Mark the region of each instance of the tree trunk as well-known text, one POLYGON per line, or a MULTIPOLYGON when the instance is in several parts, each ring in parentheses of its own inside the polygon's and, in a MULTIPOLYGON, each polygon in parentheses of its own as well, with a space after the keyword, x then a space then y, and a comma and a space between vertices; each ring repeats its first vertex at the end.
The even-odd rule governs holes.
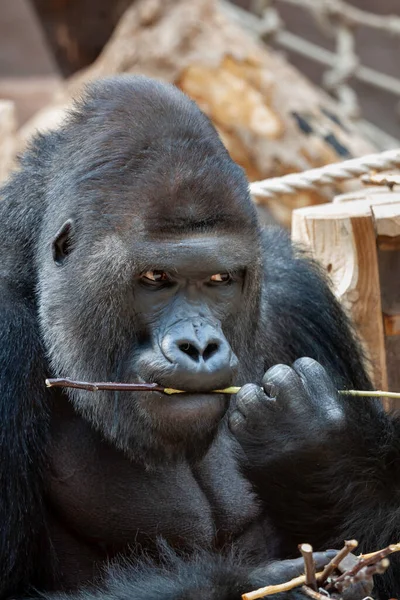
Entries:
MULTIPOLYGON (((73 96, 81 94, 84 84, 94 79, 118 73, 144 74, 174 83, 195 100, 211 118, 234 160, 244 167, 250 180, 257 180, 323 165, 327 163, 375 151, 357 131, 356 127, 341 117, 334 101, 306 79, 281 56, 255 40, 234 23, 226 13, 223 5, 214 0, 137 0, 123 15, 110 40, 96 61, 88 68, 74 76, 66 83, 64 92, 49 109, 41 112, 22 132, 25 140, 37 127, 44 129, 51 114, 50 124, 54 125, 54 110, 60 111, 60 117, 73 96)), ((304 192, 295 197, 279 198, 268 203, 276 219, 289 226, 292 208, 326 201, 327 197, 316 192, 304 192)), ((333 194, 349 188, 343 184, 331 190, 333 194)))

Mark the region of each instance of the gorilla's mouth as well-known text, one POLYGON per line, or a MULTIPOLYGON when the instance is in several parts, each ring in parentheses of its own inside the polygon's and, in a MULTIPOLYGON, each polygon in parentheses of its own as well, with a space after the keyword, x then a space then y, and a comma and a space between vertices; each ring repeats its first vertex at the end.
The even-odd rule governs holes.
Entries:
MULTIPOLYGON (((149 414, 158 419, 162 418, 165 419, 173 418, 181 421, 202 420, 206 418, 216 419, 221 418, 221 414, 226 412, 229 402, 229 396, 221 392, 219 393, 214 390, 182 390, 177 387, 173 387, 174 381, 169 382, 169 386, 154 384, 149 384, 141 377, 136 377, 138 385, 157 385, 159 389, 155 389, 148 391, 139 392, 136 402, 149 414)), ((176 386, 180 385, 177 381, 176 386)))
POLYGON ((228 388, 222 391, 218 390, 183 391, 172 388, 168 388, 153 382, 149 383, 139 376, 135 376, 135 382, 124 383, 120 382, 97 382, 79 381, 66 378, 50 379, 45 380, 47 387, 58 387, 80 389, 92 392, 104 391, 117 392, 126 409, 131 403, 143 414, 147 414, 152 421, 159 423, 173 422, 176 427, 187 425, 191 422, 198 423, 202 422, 206 426, 212 426, 223 417, 229 405, 231 393, 235 393, 239 388, 228 388))

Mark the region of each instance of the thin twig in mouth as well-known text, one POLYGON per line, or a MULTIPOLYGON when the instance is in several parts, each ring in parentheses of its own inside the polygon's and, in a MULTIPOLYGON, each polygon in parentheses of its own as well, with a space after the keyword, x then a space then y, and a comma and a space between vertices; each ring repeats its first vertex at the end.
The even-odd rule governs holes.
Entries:
MULTIPOLYGON (((67 378, 53 378, 51 379, 46 379, 45 383, 47 387, 66 387, 80 389, 93 392, 105 390, 122 391, 158 391, 170 395, 182 393, 191 393, 183 390, 161 386, 155 383, 130 383, 108 382, 88 382, 78 381, 67 378)), ((342 395, 347 395, 361 397, 387 397, 400 399, 400 393, 395 392, 377 391, 349 390, 340 390, 338 393, 342 395)), ((235 394, 239 392, 241 387, 235 386, 231 386, 226 388, 213 390, 207 393, 214 393, 235 394)))
MULTIPOLYGON (((58 378, 54 379, 46 379, 45 382, 47 387, 66 387, 78 389, 82 389, 93 392, 106 390, 119 391, 158 391, 169 395, 181 393, 190 393, 185 391, 161 386, 155 383, 129 383, 107 382, 88 382, 78 381, 67 378, 58 378)), ((216 393, 235 394, 242 388, 232 386, 221 390, 214 390, 209 393, 216 393)))

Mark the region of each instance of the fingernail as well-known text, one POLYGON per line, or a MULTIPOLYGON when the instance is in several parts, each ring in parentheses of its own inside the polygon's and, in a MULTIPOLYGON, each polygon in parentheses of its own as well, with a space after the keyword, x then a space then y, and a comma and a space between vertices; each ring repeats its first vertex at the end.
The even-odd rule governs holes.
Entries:
POLYGON ((274 398, 276 397, 276 386, 272 383, 266 383, 264 387, 265 392, 269 397, 274 398))

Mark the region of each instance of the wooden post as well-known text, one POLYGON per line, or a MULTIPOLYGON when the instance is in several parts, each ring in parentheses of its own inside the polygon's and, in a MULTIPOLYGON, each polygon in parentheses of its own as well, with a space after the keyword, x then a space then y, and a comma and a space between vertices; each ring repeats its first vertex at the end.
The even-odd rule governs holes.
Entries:
MULTIPOLYGON (((400 390, 400 379, 396 367, 400 358, 400 194, 380 189, 380 193, 364 190, 363 199, 351 200, 351 195, 346 195, 345 201, 300 209, 293 212, 292 237, 294 241, 309 248, 314 256, 326 269, 332 281, 335 294, 351 317, 360 337, 369 362, 370 374, 377 389, 400 390)), ((395 403, 384 400, 387 409, 395 403)), ((352 196, 360 199, 360 191, 352 196)))
MULTIPOLYGON (((389 388, 395 391, 400 390, 400 265, 400 204, 379 204, 371 207, 373 213, 377 237, 377 251, 380 279, 381 297, 385 338, 386 359, 389 388)), ((391 404, 396 406, 396 401, 391 404)))

